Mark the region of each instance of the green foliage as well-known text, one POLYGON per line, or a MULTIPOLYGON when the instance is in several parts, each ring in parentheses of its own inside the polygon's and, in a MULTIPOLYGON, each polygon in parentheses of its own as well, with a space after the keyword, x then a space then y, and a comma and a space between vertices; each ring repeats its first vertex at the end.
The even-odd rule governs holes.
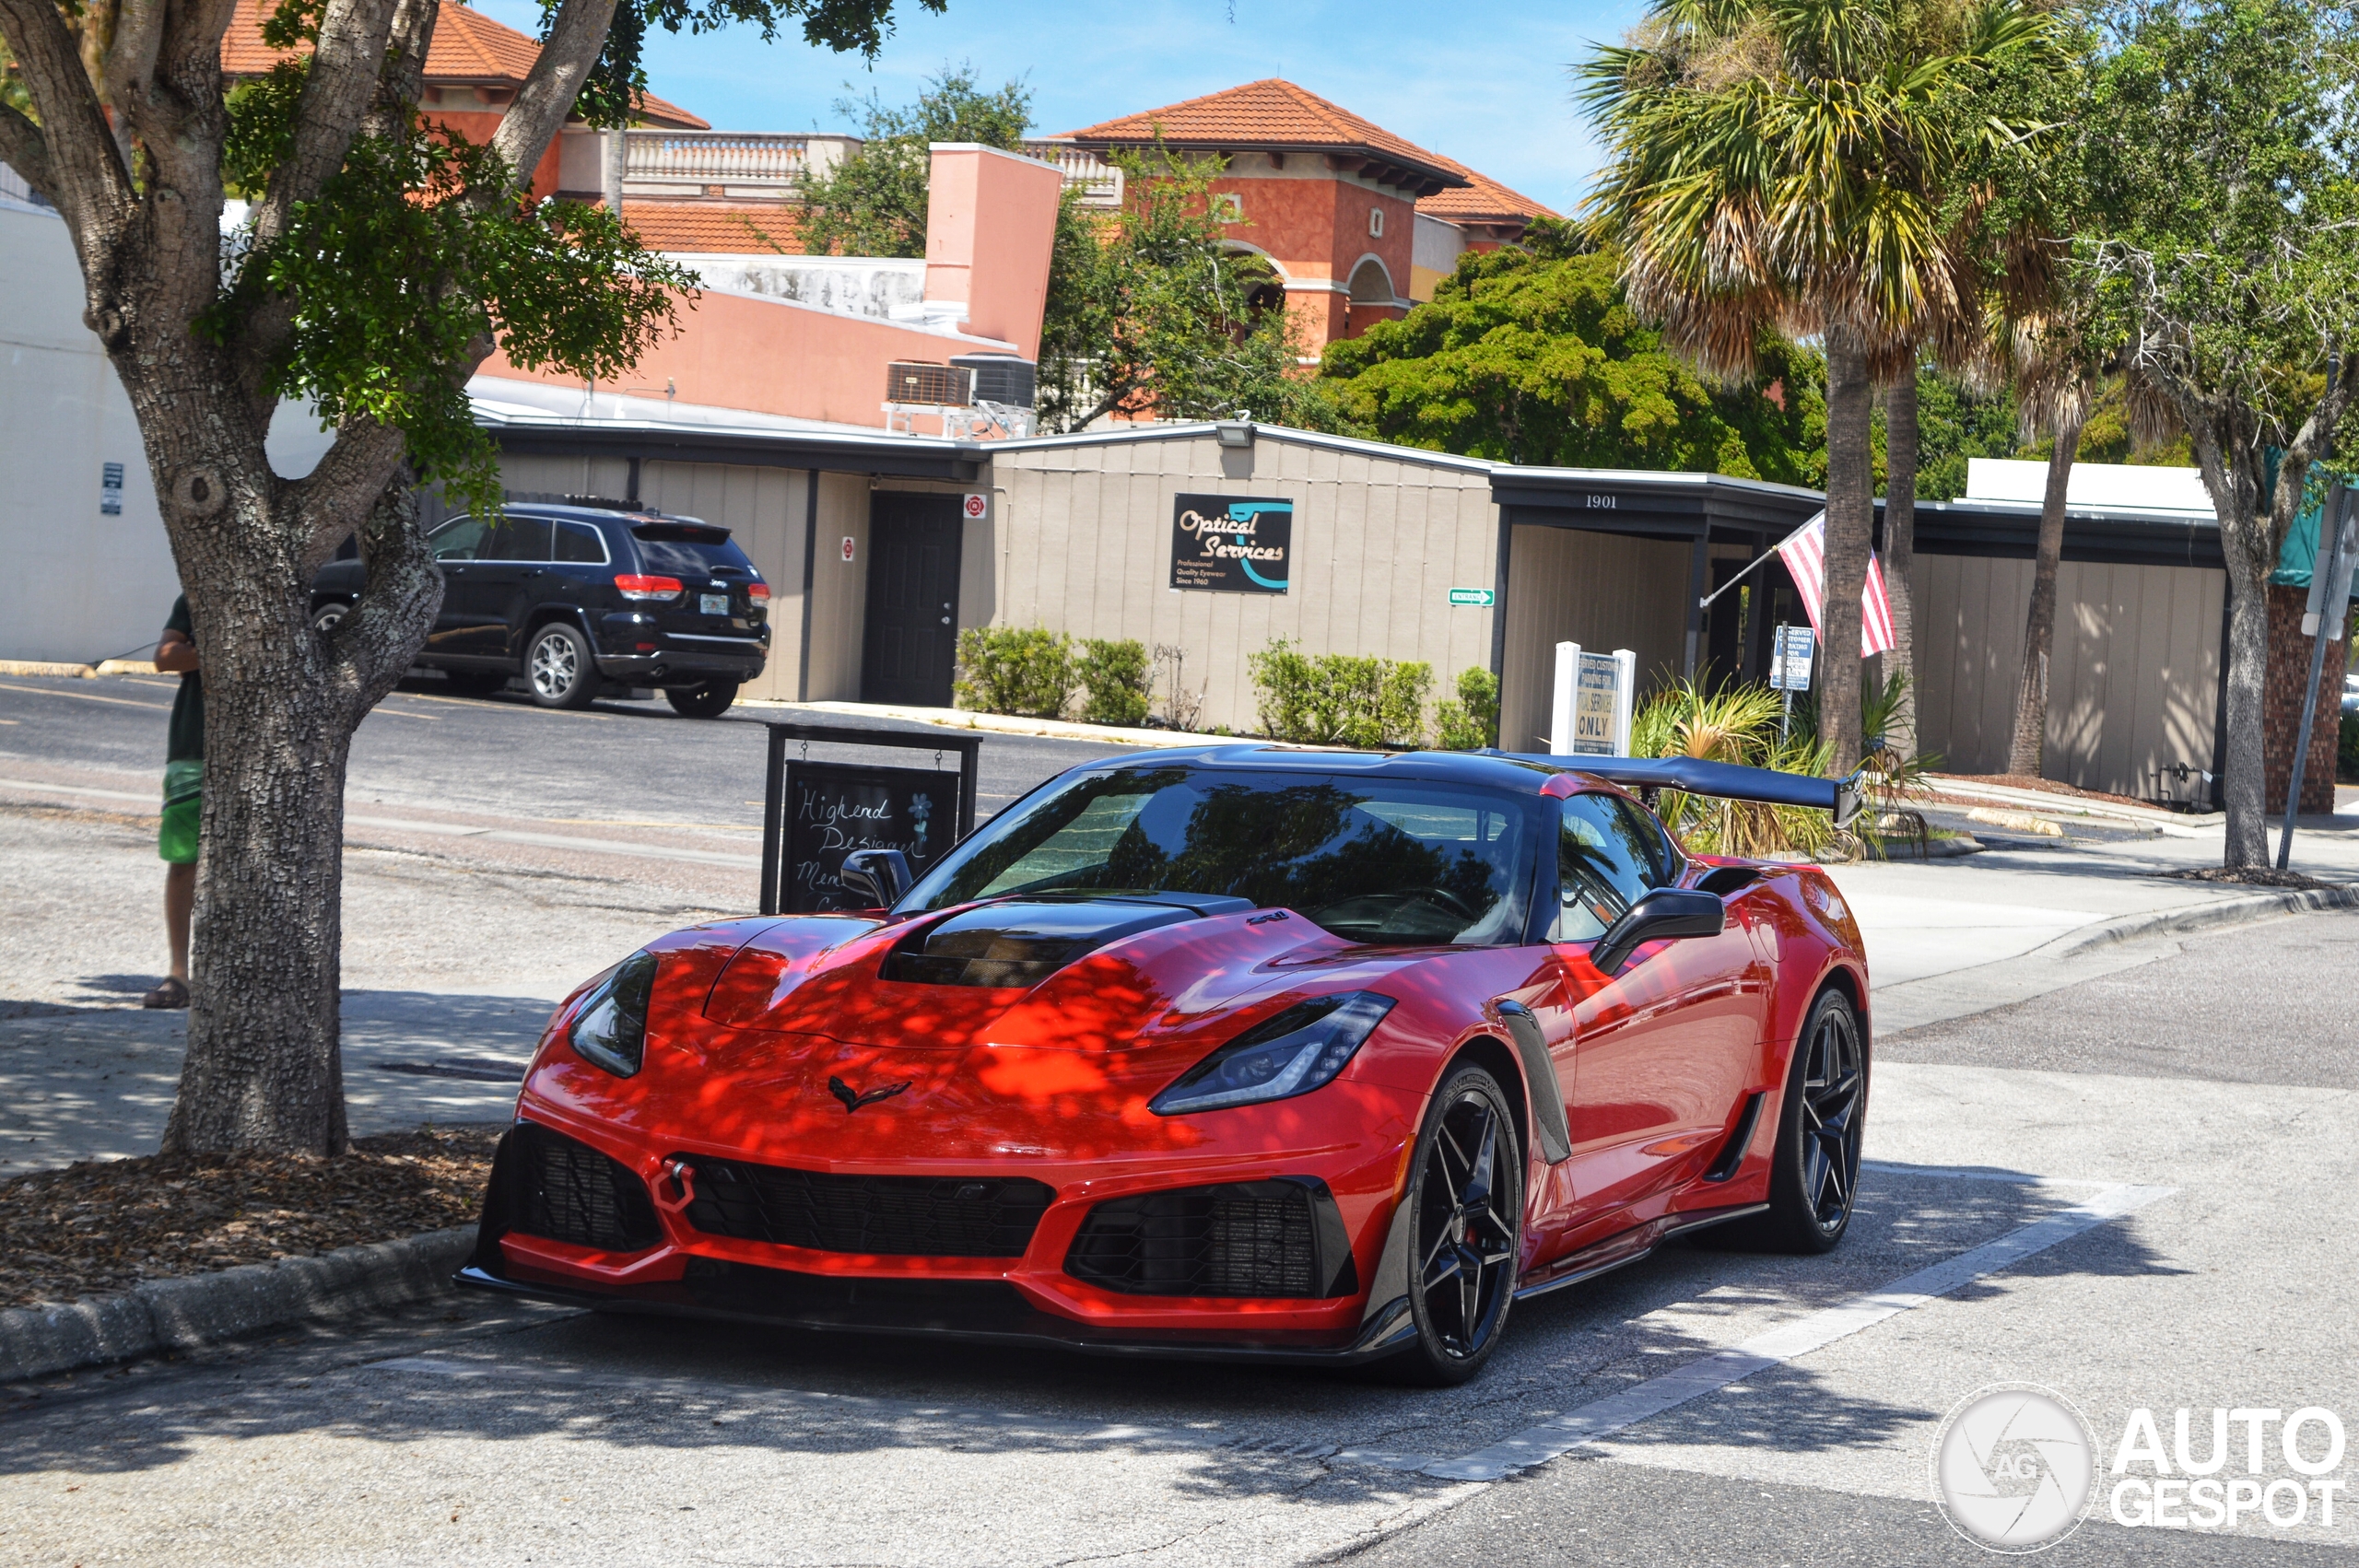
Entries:
MULTIPOLYGON (((1713 688, 1684 678, 1662 689, 1638 708, 1633 718, 1632 754, 1641 757, 1681 756, 1811 775, 1822 774, 1828 762, 1826 746, 1800 729, 1781 739, 1782 696, 1763 685, 1744 685, 1713 688)), ((1693 852, 1751 857, 1780 852, 1822 853, 1837 837, 1829 813, 1816 810, 1723 800, 1665 790, 1657 801, 1658 813, 1693 852)))
POLYGON ((1310 428, 1334 428, 1338 420, 1321 386, 1298 373, 1300 345, 1285 312, 1282 284, 1264 257, 1227 248, 1225 228, 1213 214, 1210 185, 1225 163, 1174 156, 1159 145, 1146 153, 1114 155, 1125 173, 1124 205, 1110 213, 1068 202, 1062 208, 1040 354, 1039 407, 1043 427, 1050 430, 1079 429, 1111 414, 1190 420, 1245 411, 1257 419, 1310 428))
POLYGON ((2337 753, 2338 777, 2342 782, 2359 782, 2359 714, 2345 713, 2341 717, 2337 753))
POLYGON ((1073 673, 1083 688, 1084 703, 1081 718, 1086 722, 1136 727, 1147 718, 1150 707, 1148 650, 1137 639, 1084 639, 1078 644, 1079 653, 1073 665, 1073 673))
POLYGON ((973 710, 1042 718, 1061 717, 1074 681, 1073 647, 1067 636, 1043 629, 979 626, 961 632, 957 645, 957 673, 955 688, 957 706, 973 710))
POLYGON ((1339 654, 1307 656, 1283 638, 1247 657, 1264 732, 1274 740, 1367 749, 1410 749, 1424 744, 1423 711, 1432 675, 1428 664, 1339 654))
POLYGON ((960 64, 928 78, 914 106, 888 108, 873 88, 865 100, 844 99, 834 104, 838 113, 859 117, 864 144, 859 153, 804 186, 801 239, 807 253, 921 258, 925 254, 932 142, 969 142, 1009 150, 1018 149, 1029 123, 1031 91, 1020 81, 1009 81, 994 92, 980 91, 972 66, 960 64))
MULTIPOLYGON (((1922 500, 1951 500, 1966 494, 1969 458, 2014 458, 2022 456, 2017 407, 2011 392, 1984 393, 1975 391, 1955 376, 1930 366, 1918 371, 1919 459, 1915 494, 1922 500)), ((1880 406, 1876 415, 1880 470, 1884 415, 1880 406)))
POLYGON ((1477 666, 1462 670, 1456 682, 1457 697, 1439 701, 1435 708, 1438 747, 1448 750, 1472 750, 1496 744, 1500 682, 1489 670, 1477 666))
POLYGON ((1756 348, 1757 374, 1734 386, 1708 380, 1664 348, 1660 332, 1642 322, 1625 299, 1618 250, 1585 250, 1566 226, 1543 224, 1519 247, 1463 254, 1431 302, 1327 348, 1320 370, 1345 415, 1386 440, 1502 461, 1543 464, 1706 472, 1815 486, 1825 481, 1824 372, 1816 357, 1768 337, 1756 348))
MULTIPOLYGON (((359 136, 317 199, 294 205, 286 232, 274 243, 247 249, 197 330, 226 345, 234 341, 274 299, 296 302, 297 319, 267 362, 268 391, 311 403, 329 426, 364 419, 405 430, 415 472, 485 507, 498 503, 497 450, 476 424, 463 384, 448 372, 491 339, 519 366, 594 380, 614 380, 675 323, 675 293, 692 289, 693 275, 644 247, 610 212, 579 204, 513 197, 508 172, 495 152, 413 120, 403 137, 359 136)), ((231 97, 224 172, 247 188, 264 188, 288 147, 305 73, 297 61, 231 97)))

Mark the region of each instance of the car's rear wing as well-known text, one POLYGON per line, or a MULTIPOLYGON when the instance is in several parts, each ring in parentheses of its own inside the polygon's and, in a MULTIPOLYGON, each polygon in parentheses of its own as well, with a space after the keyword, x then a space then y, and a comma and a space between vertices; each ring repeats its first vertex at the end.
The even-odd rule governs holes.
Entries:
POLYGON ((1848 827, 1864 806, 1863 773, 1838 779, 1684 757, 1638 758, 1498 753, 1503 757, 1590 774, 1626 789, 1671 789, 1684 792, 1770 804, 1828 810, 1837 828, 1848 827))

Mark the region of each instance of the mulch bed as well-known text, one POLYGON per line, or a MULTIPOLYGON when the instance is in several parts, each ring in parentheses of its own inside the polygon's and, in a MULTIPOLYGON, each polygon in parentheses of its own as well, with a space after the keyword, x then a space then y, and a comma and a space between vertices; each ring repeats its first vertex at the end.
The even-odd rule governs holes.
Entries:
POLYGON ((2304 891, 2328 889, 2338 885, 2294 871, 2250 867, 2209 867, 2154 873, 2160 879, 2195 881, 2304 891))
MULTIPOLYGON (((2083 790, 2057 781, 2037 777, 2011 774, 1975 775, 1953 774, 1942 776, 1967 782, 2010 788, 2149 809, 2158 809, 2154 802, 2115 794, 2083 790)), ((1927 780, 1932 788, 1939 790, 1940 778, 1927 780)))
POLYGON ((69 1302, 87 1295, 121 1293, 141 1282, 393 1240, 472 1223, 477 1218, 499 1128, 424 1129, 357 1140, 350 1155, 337 1159, 291 1155, 163 1155, 80 1163, 62 1169, 29 1173, 0 1183, 0 1307, 69 1302))

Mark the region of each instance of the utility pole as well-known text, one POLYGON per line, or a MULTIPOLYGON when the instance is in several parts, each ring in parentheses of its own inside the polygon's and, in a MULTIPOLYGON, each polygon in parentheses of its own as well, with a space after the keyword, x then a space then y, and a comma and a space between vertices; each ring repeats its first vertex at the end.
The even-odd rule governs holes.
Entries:
POLYGON ((2312 736, 2326 649, 2330 641, 2341 641, 2354 562, 2351 534, 2350 494, 2338 480, 2330 485, 2320 517, 2318 551, 2313 567, 2303 631, 2314 640, 2307 685, 2303 689, 2297 743, 2292 759, 2276 867, 2281 871, 2288 869, 2292 837, 2312 736))

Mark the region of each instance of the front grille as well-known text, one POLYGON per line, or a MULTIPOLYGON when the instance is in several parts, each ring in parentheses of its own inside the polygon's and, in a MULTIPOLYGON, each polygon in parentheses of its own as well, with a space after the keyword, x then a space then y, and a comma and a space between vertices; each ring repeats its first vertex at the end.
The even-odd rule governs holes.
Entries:
POLYGON ((663 1237, 648 1188, 628 1167, 593 1148, 537 1124, 521 1122, 509 1136, 516 1141, 521 1194, 513 1228, 524 1234, 606 1251, 633 1252, 654 1246, 663 1237))
POLYGON ((1291 1181, 1267 1181, 1188 1188, 1109 1200, 1091 1209, 1069 1251, 1064 1269, 1074 1277, 1117 1292, 1171 1296, 1325 1297, 1351 1293, 1357 1286, 1332 1197, 1319 1185, 1291 1181))
POLYGON ((689 1155, 695 1196, 686 1211, 690 1223, 705 1234, 830 1252, 896 1256, 1020 1258, 1055 1194, 1047 1184, 1023 1177, 917 1177, 840 1176, 689 1155))

